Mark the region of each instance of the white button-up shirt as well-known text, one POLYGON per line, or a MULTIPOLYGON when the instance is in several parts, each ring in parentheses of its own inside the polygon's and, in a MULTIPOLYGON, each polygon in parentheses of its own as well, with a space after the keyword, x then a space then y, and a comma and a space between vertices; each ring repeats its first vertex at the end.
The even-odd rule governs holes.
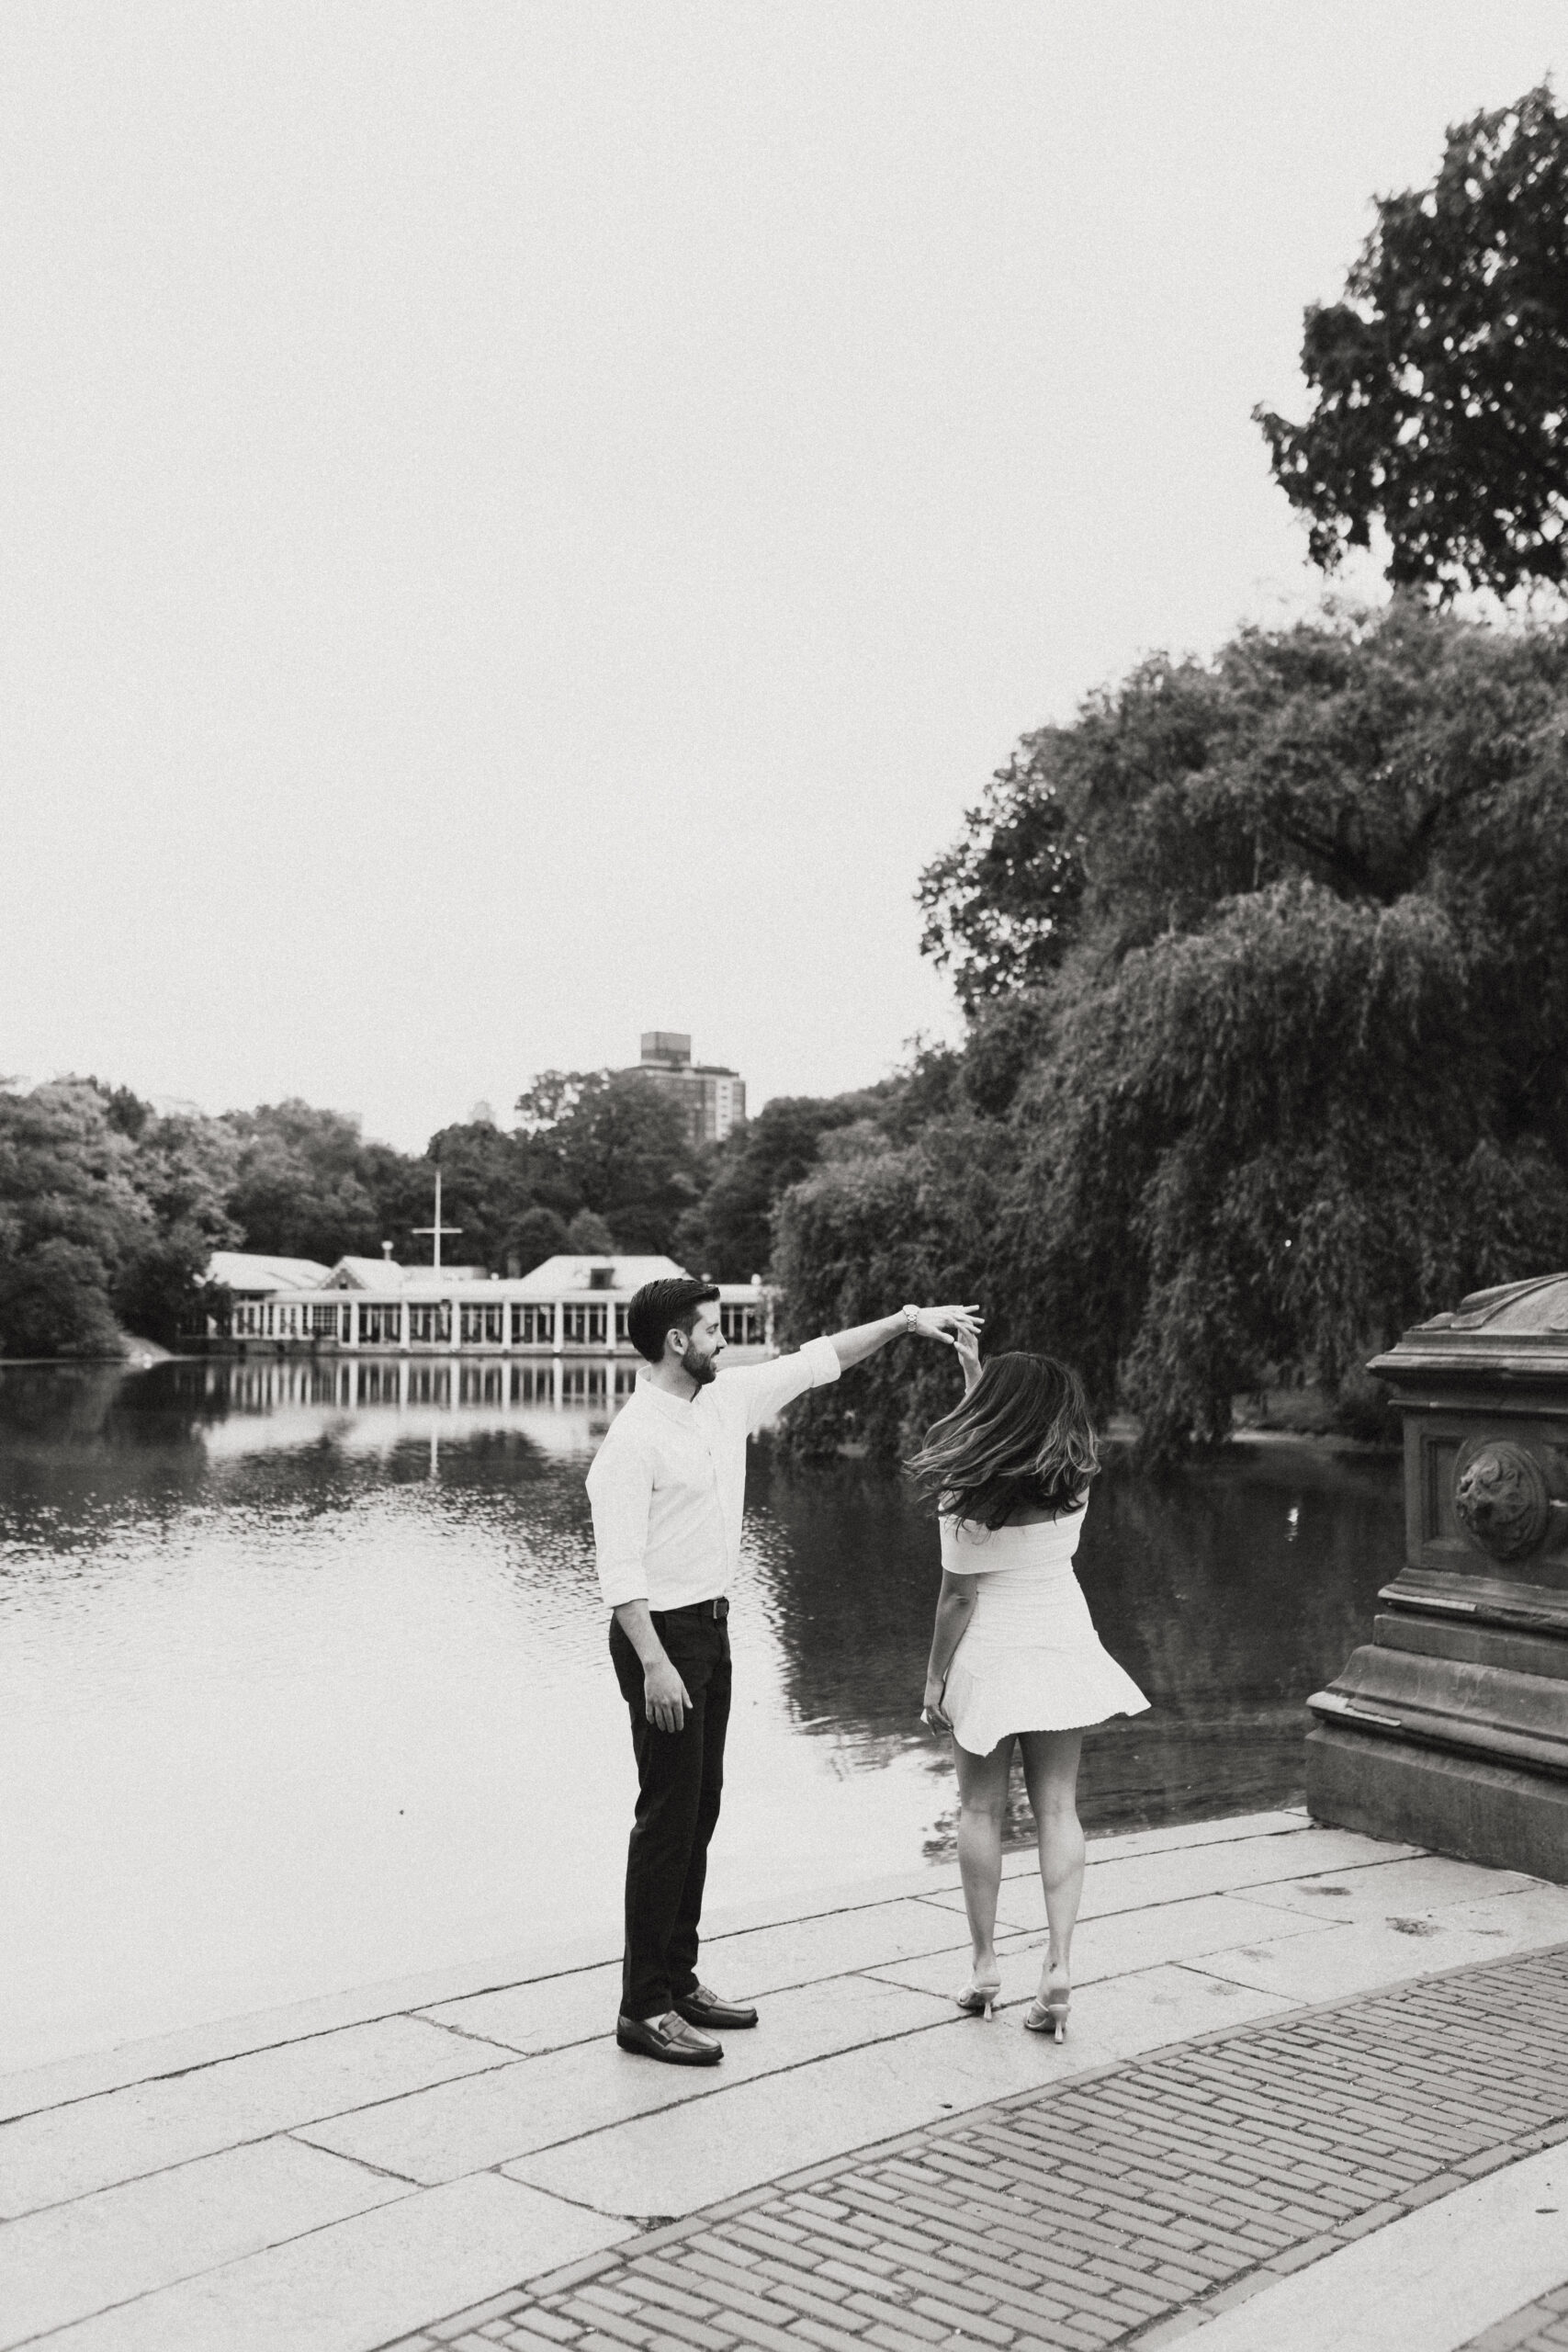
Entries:
POLYGON ((807 1388, 837 1380, 841 1367, 831 1340, 818 1337, 792 1355, 722 1372, 686 1402, 649 1384, 646 1374, 612 1425, 588 1474, 598 1572, 607 1607, 642 1599, 657 1612, 722 1596, 739 1564, 743 1512, 747 1438, 807 1388))

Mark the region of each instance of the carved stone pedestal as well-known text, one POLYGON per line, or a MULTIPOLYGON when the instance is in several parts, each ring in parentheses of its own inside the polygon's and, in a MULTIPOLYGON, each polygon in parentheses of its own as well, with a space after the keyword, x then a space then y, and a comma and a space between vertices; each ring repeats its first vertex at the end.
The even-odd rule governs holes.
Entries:
POLYGON ((1407 1553, 1402 1571, 1380 1595, 1388 1609, 1332 1684, 1308 1700, 1317 1725, 1308 1736, 1308 1801, 1314 1818, 1568 1883, 1568 1275, 1558 1274, 1472 1295, 1458 1310, 1416 1328, 1369 1368, 1389 1382, 1404 1419, 1407 1553))

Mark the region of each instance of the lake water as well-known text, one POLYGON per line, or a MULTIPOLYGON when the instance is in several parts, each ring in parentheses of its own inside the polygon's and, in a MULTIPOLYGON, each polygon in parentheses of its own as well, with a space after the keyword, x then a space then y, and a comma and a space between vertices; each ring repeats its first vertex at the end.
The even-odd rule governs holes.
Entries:
MULTIPOLYGON (((607 1663, 582 1479, 607 1408, 535 1403, 525 1366, 492 1366, 454 1402, 375 1401, 378 1367, 355 1366, 353 1396, 298 1364, 168 1363, 148 1370, 0 1367, 0 1883, 5 1886, 0 2070, 243 2010, 591 1936, 614 1945, 633 1778, 626 1721, 607 1663)), ((1114 1461, 1096 1488, 1077 1566, 1102 1638, 1152 1698, 1152 1713, 1089 1736, 1081 1807, 1090 1827, 1149 1826, 1299 1798, 1304 1700, 1368 1634, 1376 1593, 1403 1551, 1398 1463, 1274 1441, 1157 1479, 1114 1461)), ((713 1905, 816 1894, 907 1868, 951 1847, 955 1791, 949 1755, 917 1722, 938 1571, 935 1536, 895 1478, 853 1463, 803 1472, 760 1446, 753 1456, 745 1555, 730 1621, 738 1671, 727 1793, 709 1882, 713 1905)))

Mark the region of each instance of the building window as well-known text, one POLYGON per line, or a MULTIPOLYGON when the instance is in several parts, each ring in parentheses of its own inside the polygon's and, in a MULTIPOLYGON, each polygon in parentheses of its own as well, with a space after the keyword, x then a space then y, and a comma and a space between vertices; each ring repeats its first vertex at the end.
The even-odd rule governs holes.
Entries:
POLYGON ((353 1333, 353 1306, 346 1304, 340 1308, 341 1317, 340 1336, 344 1342, 352 1342, 353 1333))
POLYGON ((553 1345, 555 1331, 555 1313, 553 1306, 513 1304, 511 1310, 512 1344, 516 1345, 553 1345))
POLYGON ((448 1344, 451 1337, 451 1306, 449 1301, 437 1304, 411 1306, 409 1311, 411 1342, 428 1344, 448 1344))
POLYGON ((335 1302, 329 1305, 315 1305, 307 1309, 308 1327, 315 1337, 335 1337, 338 1327, 338 1308, 335 1302))
POLYGON ((568 1344, 605 1346, 607 1334, 607 1308, 604 1304, 570 1303, 561 1306, 563 1339, 568 1344))
POLYGON ((627 1303, 618 1303, 615 1308, 616 1345, 625 1344, 627 1339, 627 1303))
POLYGON ((362 1303, 359 1307, 360 1326, 359 1333, 361 1344, 378 1344, 399 1343, 401 1336, 401 1308, 400 1305, 368 1304, 362 1303))
POLYGON ((460 1337, 463 1344, 503 1344, 504 1306, 500 1302, 493 1304, 463 1305, 460 1311, 460 1337))
POLYGON ((765 1337, 765 1312, 761 1306, 744 1302, 726 1303, 720 1305, 720 1327, 723 1337, 733 1344, 753 1345, 761 1344, 765 1337))

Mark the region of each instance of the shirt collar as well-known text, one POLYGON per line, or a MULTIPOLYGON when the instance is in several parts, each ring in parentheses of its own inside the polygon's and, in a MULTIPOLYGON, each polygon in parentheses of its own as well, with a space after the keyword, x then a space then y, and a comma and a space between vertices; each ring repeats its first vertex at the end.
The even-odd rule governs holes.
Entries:
MULTIPOLYGON (((635 1396, 647 1406, 667 1418, 674 1419, 685 1426, 691 1426, 692 1406, 696 1402, 696 1396, 690 1400, 682 1401, 652 1384, 645 1374, 638 1373, 635 1396)), ((695 1396, 700 1396, 703 1392, 699 1390, 695 1396)))

